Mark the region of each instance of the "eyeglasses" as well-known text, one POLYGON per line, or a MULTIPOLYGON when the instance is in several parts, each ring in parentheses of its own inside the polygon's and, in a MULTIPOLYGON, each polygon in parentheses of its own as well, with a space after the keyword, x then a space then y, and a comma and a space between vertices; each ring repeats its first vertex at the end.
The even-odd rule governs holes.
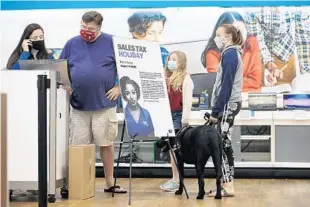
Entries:
POLYGON ((92 32, 96 32, 98 29, 99 28, 88 27, 84 25, 81 25, 80 28, 84 30, 87 30, 92 32))

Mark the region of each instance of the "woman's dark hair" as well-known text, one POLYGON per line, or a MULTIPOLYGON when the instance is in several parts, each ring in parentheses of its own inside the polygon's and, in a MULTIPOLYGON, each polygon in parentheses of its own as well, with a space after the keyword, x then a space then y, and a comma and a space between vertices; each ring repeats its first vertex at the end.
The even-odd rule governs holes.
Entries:
POLYGON ((140 98, 141 92, 139 85, 133 80, 132 80, 127 76, 123 76, 120 80, 121 94, 123 98, 127 103, 128 101, 125 94, 126 94, 125 89, 126 91, 126 86, 127 84, 131 84, 134 88, 137 94, 137 100, 141 99, 140 98))
POLYGON ((226 24, 219 26, 225 29, 225 33, 227 34, 231 34, 232 36, 232 41, 234 45, 237 45, 242 46, 243 44, 243 40, 242 35, 239 29, 237 29, 234 25, 230 24, 226 24))
MULTIPOLYGON (((38 24, 34 23, 30 24, 25 28, 23 33, 17 46, 14 50, 9 59, 7 65, 7 69, 10 69, 14 63, 18 60, 23 50, 22 49, 22 44, 25 39, 29 39, 34 30, 40 29, 41 30, 44 32, 43 28, 38 24)), ((37 59, 48 59, 48 53, 44 44, 44 49, 39 51, 37 55, 37 59)), ((29 59, 33 59, 34 58, 32 54, 31 55, 29 59)))

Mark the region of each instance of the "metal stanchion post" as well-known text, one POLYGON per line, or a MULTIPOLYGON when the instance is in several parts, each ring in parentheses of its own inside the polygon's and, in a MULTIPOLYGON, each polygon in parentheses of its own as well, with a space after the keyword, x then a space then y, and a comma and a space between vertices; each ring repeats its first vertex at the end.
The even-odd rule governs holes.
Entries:
POLYGON ((41 207, 47 207, 47 184, 48 186, 47 179, 47 88, 49 88, 49 79, 47 79, 47 75, 38 75, 37 87, 38 89, 38 181, 39 199, 38 206, 41 207))

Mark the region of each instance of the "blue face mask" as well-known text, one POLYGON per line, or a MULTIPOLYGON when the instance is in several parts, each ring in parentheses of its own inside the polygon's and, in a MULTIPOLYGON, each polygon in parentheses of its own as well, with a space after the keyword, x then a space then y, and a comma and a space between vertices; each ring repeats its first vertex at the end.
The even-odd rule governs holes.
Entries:
POLYGON ((171 71, 175 70, 177 65, 176 61, 168 61, 167 64, 168 69, 171 71))

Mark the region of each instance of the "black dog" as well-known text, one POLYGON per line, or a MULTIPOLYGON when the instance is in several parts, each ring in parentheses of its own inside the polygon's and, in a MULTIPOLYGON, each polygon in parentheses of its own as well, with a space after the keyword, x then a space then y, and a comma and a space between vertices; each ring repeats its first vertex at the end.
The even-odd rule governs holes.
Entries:
MULTIPOLYGON (((170 145, 176 147, 175 153, 180 174, 180 185, 178 191, 175 192, 176 195, 182 195, 183 191, 183 187, 182 185, 184 177, 184 163, 189 164, 194 164, 196 169, 198 179, 199 189, 198 195, 195 199, 203 199, 205 194, 204 185, 204 172, 205 166, 209 158, 211 157, 215 168, 216 174, 216 194, 215 199, 222 199, 221 190, 221 181, 222 173, 221 169, 222 157, 222 139, 216 128, 206 124, 202 126, 193 127, 187 126, 182 128, 176 135, 175 139, 170 139, 170 145)), ((168 144, 165 140, 165 138, 163 138, 156 143, 157 147, 161 148, 163 147, 167 149, 168 144)), ((205 119, 210 116, 206 112, 205 119)))

